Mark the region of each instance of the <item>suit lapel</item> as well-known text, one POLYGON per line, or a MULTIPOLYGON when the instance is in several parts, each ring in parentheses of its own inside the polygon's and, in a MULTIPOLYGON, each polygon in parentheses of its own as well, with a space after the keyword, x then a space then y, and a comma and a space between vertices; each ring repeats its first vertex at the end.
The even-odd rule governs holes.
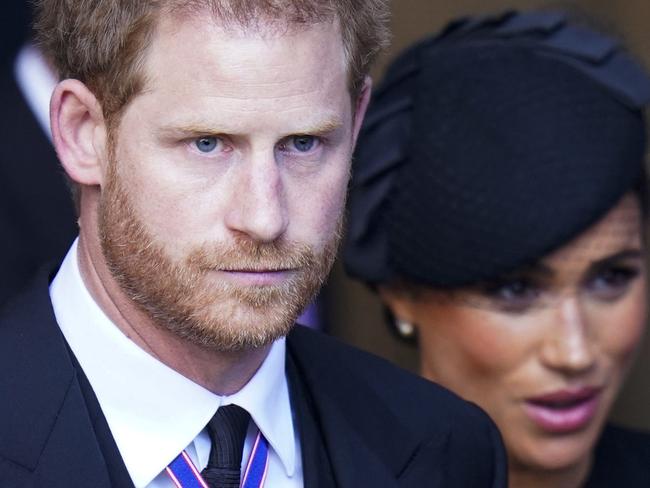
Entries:
POLYGON ((11 479, 31 480, 35 485, 53 488, 76 486, 88 486, 90 479, 94 488, 109 488, 110 484, 106 466, 95 437, 83 396, 62 335, 55 321, 49 298, 46 276, 40 276, 35 287, 6 306, 0 318, 0 369, 3 373, 0 383, 0 398, 11 400, 0 402, 0 479, 12 486, 11 479))
POLYGON ((110 479, 110 487, 133 488, 133 483, 122 459, 109 426, 94 392, 86 376, 77 360, 68 348, 76 373, 79 384, 99 448, 104 457, 110 479))
POLYGON ((308 336, 312 334, 298 327, 288 337, 288 351, 296 369, 296 374, 302 379, 304 387, 312 400, 313 413, 319 426, 338 486, 345 487, 379 486, 388 488, 399 486, 398 478, 405 471, 420 448, 420 442, 385 405, 384 401, 357 376, 355 372, 347 369, 345 364, 327 355, 327 350, 320 349, 317 341, 312 341, 308 336))
POLYGON ((311 488, 336 488, 331 460, 323 441, 324 437, 320 424, 317 420, 317 412, 312 398, 296 366, 291 354, 287 354, 286 363, 286 368, 290 391, 292 409, 298 428, 300 439, 304 486, 311 488))

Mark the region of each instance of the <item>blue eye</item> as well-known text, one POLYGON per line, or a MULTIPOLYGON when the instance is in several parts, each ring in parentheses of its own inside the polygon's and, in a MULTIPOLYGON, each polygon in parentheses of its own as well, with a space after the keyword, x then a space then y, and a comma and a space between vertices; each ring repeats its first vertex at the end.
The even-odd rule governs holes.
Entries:
POLYGON ((292 138, 293 145, 296 150, 300 152, 308 152, 313 148, 316 143, 316 139, 314 136, 304 135, 300 135, 294 136, 292 138))
POLYGON ((194 142, 196 146, 199 151, 205 153, 209 153, 215 150, 218 144, 218 139, 215 137, 201 137, 194 142))

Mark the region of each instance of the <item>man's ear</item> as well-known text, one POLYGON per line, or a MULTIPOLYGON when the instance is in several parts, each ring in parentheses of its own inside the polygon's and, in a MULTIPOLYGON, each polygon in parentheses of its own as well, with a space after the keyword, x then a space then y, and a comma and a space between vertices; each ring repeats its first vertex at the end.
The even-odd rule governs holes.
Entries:
POLYGON ((354 114, 353 131, 353 146, 355 146, 357 141, 358 135, 371 97, 372 87, 372 79, 368 76, 366 76, 360 93, 356 101, 356 105, 354 114))
POLYGON ((94 95, 81 81, 69 79, 59 83, 53 93, 50 106, 50 117, 53 140, 59 159, 69 177, 74 181, 82 185, 102 185, 103 179, 103 167, 106 151, 106 127, 100 104, 94 95))

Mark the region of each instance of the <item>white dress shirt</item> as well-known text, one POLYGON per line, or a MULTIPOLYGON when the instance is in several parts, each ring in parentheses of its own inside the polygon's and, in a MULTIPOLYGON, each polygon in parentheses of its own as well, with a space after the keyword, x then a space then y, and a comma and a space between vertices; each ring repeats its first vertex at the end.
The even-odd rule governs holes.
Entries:
POLYGON ((136 488, 170 488, 174 486, 164 469, 184 448, 199 470, 207 465, 210 448, 210 441, 205 426, 221 405, 236 404, 247 410, 252 419, 244 447, 242 467, 246 465, 258 428, 269 441, 270 451, 266 487, 303 487, 303 480, 299 438, 291 410, 285 367, 285 342, 284 337, 273 344, 266 359, 250 381, 237 393, 224 397, 215 395, 154 358, 129 339, 103 312, 93 299, 82 281, 77 260, 77 241, 75 241, 50 287, 50 294, 57 322, 93 388, 124 462, 136 488))

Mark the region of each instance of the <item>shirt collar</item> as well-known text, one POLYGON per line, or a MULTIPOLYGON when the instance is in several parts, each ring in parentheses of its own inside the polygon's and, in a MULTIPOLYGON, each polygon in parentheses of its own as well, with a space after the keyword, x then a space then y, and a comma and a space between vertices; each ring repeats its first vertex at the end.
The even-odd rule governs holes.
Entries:
POLYGON ((65 337, 93 388, 126 466, 136 486, 146 486, 202 431, 220 405, 236 404, 246 409, 281 461, 289 477, 295 472, 296 456, 294 429, 285 370, 285 339, 281 338, 273 344, 267 357, 250 381, 238 392, 229 396, 218 396, 198 385, 148 354, 121 332, 103 312, 93 299, 82 281, 77 260, 77 240, 75 240, 50 287, 50 294, 56 318, 65 337))

